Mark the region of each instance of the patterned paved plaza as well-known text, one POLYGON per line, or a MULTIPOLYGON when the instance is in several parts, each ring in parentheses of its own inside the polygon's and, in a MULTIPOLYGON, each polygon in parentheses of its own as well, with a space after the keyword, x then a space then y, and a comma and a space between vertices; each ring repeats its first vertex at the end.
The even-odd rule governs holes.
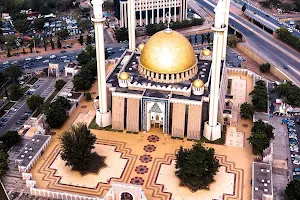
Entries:
MULTIPOLYGON (((172 199, 176 200, 209 199, 227 199, 246 200, 251 199, 251 165, 254 159, 249 143, 246 140, 244 148, 209 144, 205 144, 205 146, 214 148, 216 153, 216 157, 219 161, 221 166, 218 173, 215 177, 215 182, 211 184, 209 191, 203 190, 194 193, 184 187, 178 185, 179 180, 174 174, 175 153, 180 147, 189 148, 193 145, 193 141, 171 139, 169 135, 164 135, 161 130, 152 128, 148 133, 141 132, 137 134, 130 134, 125 132, 111 132, 92 129, 92 131, 97 137, 96 145, 94 150, 101 156, 105 156, 105 162, 106 166, 98 171, 98 173, 93 173, 82 175, 65 166, 59 155, 60 150, 58 136, 71 125, 76 121, 82 121, 78 118, 84 119, 85 113, 90 118, 91 113, 90 110, 94 110, 93 106, 93 102, 87 102, 83 101, 69 118, 62 128, 51 130, 57 133, 52 139, 52 141, 41 157, 31 170, 33 180, 37 181, 37 188, 47 189, 97 197, 102 197, 106 194, 110 187, 110 182, 122 182, 136 184, 142 186, 145 192, 146 197, 150 200, 167 200, 172 199)), ((246 139, 250 136, 251 122, 244 120, 240 120, 236 127, 238 131, 243 131, 246 139), (243 126, 243 124, 248 124, 248 126, 243 126)), ((91 92, 95 92, 97 84, 95 84, 91 92)))

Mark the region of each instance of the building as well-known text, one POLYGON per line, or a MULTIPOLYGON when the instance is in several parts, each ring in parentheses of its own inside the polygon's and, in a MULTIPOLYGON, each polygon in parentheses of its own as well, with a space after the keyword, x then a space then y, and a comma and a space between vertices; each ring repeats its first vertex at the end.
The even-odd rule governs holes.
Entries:
POLYGON ((268 163, 258 162, 253 162, 252 171, 252 200, 272 200, 273 198, 273 191, 272 172, 272 165, 268 163))
MULTIPOLYGON (((135 17, 137 26, 144 26, 150 24, 167 23, 169 19, 169 13, 171 13, 170 20, 175 22, 180 21, 186 19, 187 13, 187 0, 135 0, 135 17)), ((119 23, 120 27, 129 27, 128 22, 129 8, 127 0, 114 0, 115 12, 115 16, 119 19, 119 23)))
MULTIPOLYGON (((225 96, 227 84, 227 73, 222 54, 227 45, 223 46, 224 33, 227 27, 224 21, 226 7, 224 2, 220 1, 215 9, 216 15, 215 23, 212 28, 214 32, 214 39, 213 50, 205 49, 196 53, 189 41, 181 34, 168 28, 153 35, 145 44, 140 44, 136 49, 134 30, 135 25, 134 12, 129 12, 129 49, 126 50, 107 76, 105 76, 104 63, 98 62, 98 84, 99 94, 96 118, 96 122, 101 128, 112 124, 112 129, 119 130, 125 130, 129 132, 149 131, 151 127, 160 128, 165 134, 169 134, 176 138, 186 138, 198 141, 202 135, 210 140, 220 139, 223 122, 223 112, 225 105, 225 96)), ((100 46, 103 41, 102 35, 103 27, 102 7, 94 4, 96 43, 96 47, 100 46)), ((101 61, 104 56, 101 47, 97 52, 97 60, 101 61)), ((132 9, 133 5, 130 1, 128 7, 132 9)))

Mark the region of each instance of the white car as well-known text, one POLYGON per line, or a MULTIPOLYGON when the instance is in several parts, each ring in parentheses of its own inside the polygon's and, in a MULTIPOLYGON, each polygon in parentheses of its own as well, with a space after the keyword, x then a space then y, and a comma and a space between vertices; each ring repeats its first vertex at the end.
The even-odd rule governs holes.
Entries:
POLYGON ((288 28, 288 31, 291 33, 293 33, 293 30, 290 28, 288 28))
POLYGON ((15 112, 17 111, 17 109, 13 107, 9 110, 11 110, 15 112))
POLYGON ((33 59, 29 57, 30 58, 26 58, 25 61, 29 61, 33 59))
POLYGON ((12 64, 17 64, 19 62, 17 61, 13 61, 12 64))
POLYGON ((3 65, 8 65, 9 63, 9 61, 5 61, 4 63, 3 61, 3 65))
POLYGON ((66 59, 65 61, 64 59, 64 63, 68 63, 72 61, 66 59))
POLYGON ((44 60, 43 63, 49 63, 49 60, 44 60))
POLYGON ((56 58, 56 55, 52 55, 51 54, 50 59, 52 59, 56 58))
POLYGON ((114 49, 110 47, 108 48, 106 49, 108 50, 112 50, 114 49))
POLYGON ((299 175, 300 175, 300 172, 293 172, 293 174, 294 176, 299 175))
POLYGON ((63 56, 59 59, 66 59, 67 57, 68 56, 63 56))
POLYGON ((36 60, 39 60, 43 58, 42 56, 38 56, 37 58, 36 56, 36 60))
POLYGON ((295 160, 292 162, 296 165, 300 165, 300 160, 295 160))

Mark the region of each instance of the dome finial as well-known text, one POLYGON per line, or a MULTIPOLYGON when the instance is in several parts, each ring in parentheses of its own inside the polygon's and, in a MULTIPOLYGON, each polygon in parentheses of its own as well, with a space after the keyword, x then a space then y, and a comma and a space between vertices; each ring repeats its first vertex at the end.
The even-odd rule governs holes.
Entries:
POLYGON ((167 29, 165 29, 166 34, 167 33, 171 33, 172 31, 171 27, 170 29, 170 25, 171 17, 170 19, 171 15, 168 11, 167 15, 168 15, 167 29))

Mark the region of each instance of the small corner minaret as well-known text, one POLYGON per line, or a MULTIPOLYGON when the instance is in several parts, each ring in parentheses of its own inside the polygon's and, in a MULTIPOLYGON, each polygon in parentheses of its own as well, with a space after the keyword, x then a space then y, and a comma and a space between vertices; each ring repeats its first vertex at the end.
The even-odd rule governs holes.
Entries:
POLYGON ((111 125, 111 114, 107 107, 107 98, 106 83, 105 62, 104 39, 104 25, 105 19, 103 16, 102 6, 103 4, 103 0, 92 0, 94 16, 92 19, 93 23, 94 21, 95 37, 96 55, 97 63, 97 77, 98 81, 99 109, 96 110, 96 121, 97 125, 101 127, 105 127, 111 125))
POLYGON ((135 27, 136 29, 136 17, 135 4, 135 0, 128 0, 128 26, 129 44, 129 50, 134 51, 136 48, 135 27))
POLYGON ((215 12, 215 21, 212 29, 214 32, 213 51, 211 69, 211 81, 210 85, 209 108, 209 121, 204 123, 204 131, 203 133, 204 137, 211 141, 217 140, 217 139, 221 138, 221 124, 217 122, 218 112, 219 94, 220 86, 221 64, 222 60, 223 44, 224 33, 226 28, 224 21, 225 14, 226 12, 224 2, 220 0, 214 10, 215 12))
POLYGON ((228 33, 229 21, 230 5, 230 1, 232 0, 224 0, 225 2, 224 1, 225 7, 225 11, 224 24, 226 27, 224 34, 223 43, 223 45, 222 60, 224 60, 225 62, 226 58, 227 42, 228 33))

